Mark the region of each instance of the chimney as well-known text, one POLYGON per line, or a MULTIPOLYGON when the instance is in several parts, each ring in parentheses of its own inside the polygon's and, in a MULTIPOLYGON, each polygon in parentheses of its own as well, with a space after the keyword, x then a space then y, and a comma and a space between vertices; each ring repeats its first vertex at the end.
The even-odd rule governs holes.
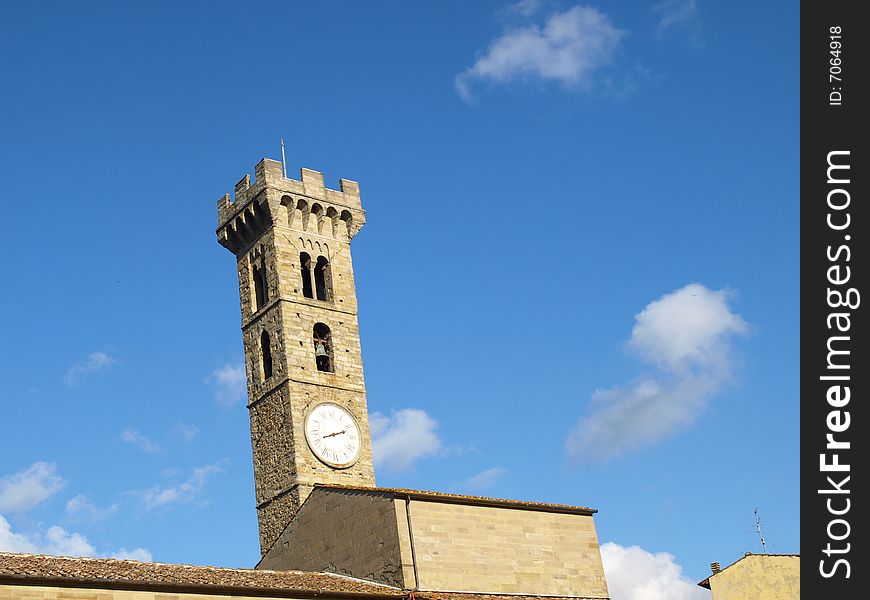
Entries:
POLYGON ((711 570, 714 575, 720 572, 721 570, 720 563, 718 562, 712 562, 710 565, 711 570))

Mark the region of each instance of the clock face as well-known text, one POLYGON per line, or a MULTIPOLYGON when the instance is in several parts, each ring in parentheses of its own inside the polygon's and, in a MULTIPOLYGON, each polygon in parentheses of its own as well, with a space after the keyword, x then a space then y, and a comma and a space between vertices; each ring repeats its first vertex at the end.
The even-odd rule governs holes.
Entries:
POLYGON ((314 407, 306 418, 305 427, 305 435, 309 446, 317 458, 326 464, 338 468, 347 468, 356 462, 360 454, 360 430, 355 418, 345 409, 335 404, 329 403, 323 403, 314 407))

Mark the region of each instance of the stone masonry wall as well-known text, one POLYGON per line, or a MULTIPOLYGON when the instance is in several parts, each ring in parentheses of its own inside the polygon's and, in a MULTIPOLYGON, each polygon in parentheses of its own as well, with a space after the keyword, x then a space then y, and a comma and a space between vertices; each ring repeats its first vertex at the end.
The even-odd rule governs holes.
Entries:
POLYGON ((515 593, 588 597, 604 597, 608 595, 595 527, 591 516, 411 500, 410 509, 420 589, 490 593, 515 593))
POLYGON ((398 587, 403 587, 402 559, 398 543, 395 508, 392 499, 386 495, 348 491, 315 489, 309 496, 285 531, 261 561, 257 568, 276 570, 296 569, 307 571, 323 571, 347 575, 398 587))

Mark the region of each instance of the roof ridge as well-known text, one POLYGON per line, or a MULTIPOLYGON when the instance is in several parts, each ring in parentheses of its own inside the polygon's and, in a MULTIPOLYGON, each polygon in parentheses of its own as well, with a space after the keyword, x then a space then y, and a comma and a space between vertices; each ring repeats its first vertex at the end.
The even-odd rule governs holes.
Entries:
POLYGON ((405 488, 360 486, 360 485, 327 484, 316 483, 314 488, 367 492, 424 497, 428 498, 449 500, 450 499, 472 501, 484 504, 491 504, 511 505, 519 508, 524 507, 528 508, 541 507, 564 509, 569 509, 573 511, 584 511, 594 513, 599 511, 594 508, 586 506, 551 502, 500 498, 456 493, 425 490, 417 490, 405 488))

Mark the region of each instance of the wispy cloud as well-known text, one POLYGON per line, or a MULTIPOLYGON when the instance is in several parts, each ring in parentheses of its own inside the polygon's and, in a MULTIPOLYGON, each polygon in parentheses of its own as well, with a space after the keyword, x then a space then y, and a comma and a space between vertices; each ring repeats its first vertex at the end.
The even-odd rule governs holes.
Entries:
POLYGON ((556 82, 568 88, 591 88, 593 74, 611 61, 618 49, 625 32, 615 27, 607 15, 590 6, 576 6, 564 12, 551 14, 541 26, 534 24, 508 31, 491 42, 485 53, 470 67, 455 77, 455 86, 458 93, 466 102, 474 102, 472 87, 475 83, 505 84, 517 81, 540 82, 556 82))
POLYGON ((726 290, 712 291, 700 284, 690 284, 652 302, 638 315, 627 347, 657 370, 657 375, 641 377, 631 383, 595 392, 589 404, 588 415, 580 419, 567 439, 566 449, 570 458, 580 461, 600 461, 652 444, 689 427, 703 410, 711 396, 730 380, 734 353, 731 342, 734 335, 746 333, 749 326, 728 306, 729 294, 726 290))
POLYGON ((611 597, 615 600, 710 600, 709 592, 703 590, 683 574, 681 566, 675 562, 675 557, 667 552, 651 553, 636 545, 625 547, 609 541, 600 547, 607 584, 611 597))
POLYGON ((85 495, 79 494, 68 501, 66 505, 66 513, 70 519, 77 521, 99 522, 116 513, 120 507, 115 503, 105 508, 100 508, 88 499, 85 495))
POLYGON ((501 9, 500 13, 506 15, 517 15, 523 17, 529 17, 537 13, 542 8, 544 3, 543 0, 518 0, 507 5, 501 9))
POLYGON ((69 556, 92 556, 96 555, 96 550, 83 534, 75 533, 71 533, 59 526, 52 526, 46 532, 43 537, 43 547, 41 551, 48 554, 53 554, 69 556))
MULTIPOLYGON (((33 532, 14 531, 11 524, 4 515, 0 514, 0 551, 37 553, 70 556, 115 556, 113 552, 98 552, 84 534, 68 531, 61 526, 55 525, 33 532)), ((0 513, 15 514, 29 511, 53 496, 67 484, 58 474, 56 464, 38 461, 26 469, 0 478, 0 513)), ((99 509, 83 495, 78 495, 67 502, 66 507, 67 517, 97 521, 117 511, 117 504, 105 509, 99 509)), ((141 547, 130 551, 121 548, 118 552, 150 559, 150 553, 141 547)))
POLYGON ((473 492, 482 492, 490 489, 496 485, 507 473, 507 469, 500 467, 494 467, 480 472, 469 478, 465 483, 463 487, 473 492))
POLYGON ((246 384, 246 374, 244 364, 228 363, 214 370, 210 381, 214 385, 215 393, 215 399, 218 405, 224 408, 229 408, 245 401, 247 391, 246 384))
POLYGON ((149 454, 155 454, 163 452, 163 448, 157 443, 140 433, 135 428, 128 428, 122 432, 120 437, 123 442, 130 444, 149 454))
POLYGON ((696 0, 664 0, 654 5, 653 9, 660 14, 660 19, 658 25, 658 32, 660 35, 671 29, 681 27, 687 29, 694 39, 699 35, 701 22, 699 8, 696 0))
POLYGON ((113 364, 117 362, 115 358, 104 352, 93 352, 83 361, 74 365, 68 369, 64 377, 64 382, 69 386, 77 384, 89 375, 105 370, 113 364))
POLYGON ((0 514, 0 551, 33 553, 76 557, 89 556, 103 556, 151 561, 151 554, 147 549, 139 548, 128 550, 122 548, 114 552, 98 552, 91 542, 82 534, 68 531, 62 527, 55 525, 42 532, 27 534, 14 531, 8 521, 0 514))
POLYGON ((120 549, 110 554, 109 557, 118 559, 139 561, 144 562, 151 562, 153 559, 152 554, 149 550, 142 548, 135 548, 131 550, 128 550, 124 548, 120 548, 120 549))
POLYGON ((56 525, 48 528, 44 533, 40 533, 30 536, 12 531, 10 523, 0 514, 0 549, 15 552, 24 552, 68 556, 97 556, 96 550, 83 534, 71 533, 56 525))
POLYGON ((180 423, 176 423, 173 428, 173 435, 181 439, 187 443, 191 442, 199 433, 199 429, 196 425, 192 425, 180 423))
POLYGON ((52 496, 65 486, 65 481, 57 473, 57 468, 55 464, 40 461, 21 471, 0 478, 0 512, 22 513, 31 510, 52 496))
POLYGON ((423 410, 412 408, 407 408, 391 412, 390 417, 376 412, 371 414, 369 419, 372 437, 373 455, 375 463, 390 470, 399 471, 408 470, 418 459, 438 454, 444 446, 437 433, 438 423, 423 410))
POLYGON ((213 476, 224 471, 220 464, 212 464, 193 469, 189 477, 183 482, 170 486, 155 486, 146 490, 136 491, 132 493, 140 498, 145 508, 149 510, 168 509, 180 504, 191 503, 204 505, 208 501, 202 497, 206 485, 213 476))

